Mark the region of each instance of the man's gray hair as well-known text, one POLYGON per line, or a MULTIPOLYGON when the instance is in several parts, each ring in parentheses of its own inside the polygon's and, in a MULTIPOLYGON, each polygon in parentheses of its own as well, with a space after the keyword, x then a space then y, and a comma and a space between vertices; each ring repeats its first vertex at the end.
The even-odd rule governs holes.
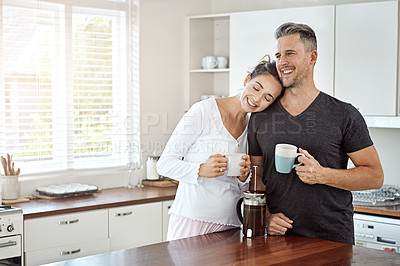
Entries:
POLYGON ((305 46, 309 49, 309 51, 313 50, 317 50, 317 41, 315 33, 312 28, 305 24, 299 24, 291 22, 288 22, 283 24, 276 29, 275 34, 275 39, 278 40, 278 38, 285 36, 299 33, 300 35, 300 39, 304 42, 305 46))

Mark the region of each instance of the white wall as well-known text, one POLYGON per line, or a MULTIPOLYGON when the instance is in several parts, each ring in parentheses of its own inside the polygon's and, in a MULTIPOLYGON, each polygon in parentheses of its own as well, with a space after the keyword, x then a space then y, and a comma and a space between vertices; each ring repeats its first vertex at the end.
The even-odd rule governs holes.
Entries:
MULTIPOLYGON (((241 12, 268 9, 298 7, 320 5, 339 4, 363 2, 375 2, 380 0, 245 0, 143 0, 141 2, 140 71, 142 123, 142 142, 145 155, 151 154, 154 150, 159 153, 182 114, 184 110, 183 102, 184 70, 184 20, 186 16, 199 14, 241 12)), ((400 184, 400 175, 397 167, 400 157, 397 152, 400 148, 400 129, 379 129, 371 128, 371 135, 379 154, 385 173, 385 184, 400 184)))
POLYGON ((375 146, 378 152, 384 172, 385 176, 384 184, 399 185, 400 187, 400 129, 392 129, 374 128, 370 128, 370 133, 375 146))
POLYGON ((142 0, 140 3, 140 82, 141 104, 141 137, 143 156, 161 153, 165 144, 184 111, 184 101, 183 97, 184 85, 184 68, 185 18, 190 15, 203 14, 211 13, 211 0, 142 0))

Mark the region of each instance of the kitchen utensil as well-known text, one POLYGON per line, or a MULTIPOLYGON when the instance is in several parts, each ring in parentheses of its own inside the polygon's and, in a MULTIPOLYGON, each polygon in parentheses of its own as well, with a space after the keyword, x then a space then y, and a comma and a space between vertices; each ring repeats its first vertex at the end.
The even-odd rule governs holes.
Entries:
POLYGON ((267 235, 266 218, 265 214, 266 208, 266 200, 265 193, 261 191, 244 191, 244 197, 240 198, 238 202, 236 207, 237 213, 239 219, 243 225, 242 230, 244 236, 249 238, 256 237, 263 237, 267 235), (243 216, 242 213, 242 202, 243 204, 243 216))
POLYGON ((14 175, 14 174, 11 167, 11 158, 9 154, 7 154, 7 156, 8 162, 7 160, 8 171, 9 175, 14 175))
POLYGON ((7 163, 6 159, 2 156, 1 157, 1 161, 3 168, 5 177, 6 176, 8 175, 8 170, 7 163))

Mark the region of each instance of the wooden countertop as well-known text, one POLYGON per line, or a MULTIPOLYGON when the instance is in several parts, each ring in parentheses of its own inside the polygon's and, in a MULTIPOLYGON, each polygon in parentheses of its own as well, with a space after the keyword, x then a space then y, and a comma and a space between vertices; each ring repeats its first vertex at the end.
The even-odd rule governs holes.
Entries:
POLYGON ((51 264, 57 266, 66 265, 70 266, 91 265, 103 266, 114 265, 214 265, 269 265, 273 264, 292 265, 379 265, 400 265, 400 255, 388 252, 306 237, 292 236, 269 236, 265 238, 248 239, 242 237, 239 229, 235 229, 224 232, 209 234, 136 248, 95 255, 51 264))
POLYGON ((372 214, 388 216, 398 218, 400 218, 400 205, 396 205, 398 206, 384 207, 368 207, 358 206, 354 206, 354 211, 356 212, 368 214, 372 214))
POLYGON ((98 209, 124 206, 138 204, 169 200, 174 200, 176 192, 176 187, 145 187, 141 188, 134 188, 130 189, 124 188, 119 188, 105 189, 92 195, 72 198, 49 200, 39 199, 24 203, 12 204, 15 207, 22 208, 24 219, 27 219, 75 212, 80 211, 85 211, 98 209))
MULTIPOLYGON (((174 199, 176 191, 176 187, 154 187, 146 186, 142 188, 134 188, 130 189, 124 188, 119 188, 105 189, 90 196, 53 200, 36 199, 26 203, 12 204, 13 206, 22 208, 24 215, 24 219, 48 216, 53 215, 70 213, 78 211, 83 211, 114 207, 124 206, 138 204, 161 201, 174 199)), ((388 207, 370 207, 354 206, 354 211, 361 213, 381 215, 392 217, 400 217, 400 205, 396 206, 388 207)))

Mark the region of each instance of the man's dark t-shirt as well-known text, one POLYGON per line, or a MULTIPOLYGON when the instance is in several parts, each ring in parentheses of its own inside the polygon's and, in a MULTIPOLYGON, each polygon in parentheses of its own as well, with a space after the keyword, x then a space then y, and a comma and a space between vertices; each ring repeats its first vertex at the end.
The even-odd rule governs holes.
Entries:
POLYGON ((309 185, 302 182, 297 175, 294 169, 288 174, 278 173, 275 168, 274 152, 276 143, 288 143, 308 151, 322 166, 337 169, 347 169, 348 158, 347 153, 351 153, 373 145, 365 121, 359 112, 350 104, 342 102, 324 93, 320 92, 311 105, 302 113, 294 117, 286 111, 278 100, 263 112, 252 114, 248 125, 249 154, 255 156, 264 156, 263 163, 264 170, 263 175, 263 182, 266 187, 267 204, 272 214, 281 212, 293 221, 293 229, 288 230, 286 234, 293 234, 346 243, 354 245, 353 209, 351 192, 322 184, 309 185))

